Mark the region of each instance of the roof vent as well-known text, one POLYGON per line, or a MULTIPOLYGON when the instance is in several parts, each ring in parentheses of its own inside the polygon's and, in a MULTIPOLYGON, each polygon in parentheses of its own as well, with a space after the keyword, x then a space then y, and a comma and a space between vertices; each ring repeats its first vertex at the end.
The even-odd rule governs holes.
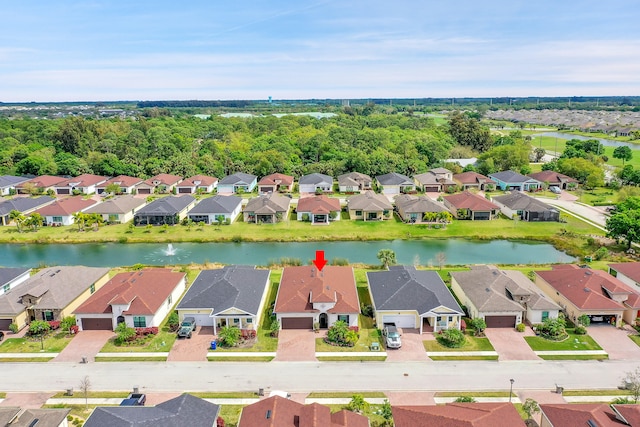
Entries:
POLYGON ((33 420, 29 425, 29 427, 33 427, 37 425, 39 423, 39 419, 37 418, 33 420))
POLYGON ((590 419, 587 421, 587 425, 590 427, 599 427, 599 426, 594 420, 590 419))
POLYGON ((488 288, 485 288, 486 293, 487 292, 490 292, 490 288, 486 287, 488 288))
POLYGON ((585 287, 584 290, 586 292, 590 292, 591 291, 590 288, 585 287))
POLYGON ((590 275, 593 273, 591 271, 587 270, 585 271, 585 275, 590 275))
POLYGON ((272 414, 271 410, 267 410, 266 413, 266 419, 270 419, 271 418, 271 414, 272 414))

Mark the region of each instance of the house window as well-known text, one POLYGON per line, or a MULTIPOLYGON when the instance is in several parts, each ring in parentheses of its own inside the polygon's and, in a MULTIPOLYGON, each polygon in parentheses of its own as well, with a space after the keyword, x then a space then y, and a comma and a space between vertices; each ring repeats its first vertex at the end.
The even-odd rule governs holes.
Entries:
POLYGON ((542 314, 541 320, 544 321, 548 318, 549 318, 549 312, 547 311, 543 311, 542 314))
POLYGON ((240 319, 238 318, 233 318, 233 322, 234 324, 238 324, 240 321, 240 319))
POLYGON ((247 324, 252 324, 253 322, 253 318, 247 318, 246 321, 247 324))
POLYGON ((96 289, 95 288, 95 284, 92 284, 90 287, 90 293, 92 294, 94 293, 96 289))
POLYGON ((362 216, 362 211, 360 210, 356 210, 355 213, 356 216, 362 216))
POLYGON ((42 314, 43 320, 46 321, 53 321, 54 319, 53 312, 51 311, 43 311, 42 314))
POLYGON ((451 316, 448 317, 448 322, 453 322, 453 317, 451 316))
POLYGON ((441 320, 441 316, 437 316, 437 319, 436 319, 439 323, 441 320))
POLYGON ((3 287, 3 293, 5 293, 9 291, 10 289, 10 284, 5 284, 3 287))
POLYGON ((134 327, 146 327, 146 317, 144 316, 135 316, 133 317, 134 327))
POLYGON ((343 321, 349 324, 349 315, 338 315, 338 321, 343 321))
POLYGON ((169 295, 168 299, 167 300, 167 306, 170 307, 172 303, 172 295, 169 295))
POLYGON ((52 218, 52 222, 57 223, 62 223, 62 217, 60 216, 53 216, 52 218))

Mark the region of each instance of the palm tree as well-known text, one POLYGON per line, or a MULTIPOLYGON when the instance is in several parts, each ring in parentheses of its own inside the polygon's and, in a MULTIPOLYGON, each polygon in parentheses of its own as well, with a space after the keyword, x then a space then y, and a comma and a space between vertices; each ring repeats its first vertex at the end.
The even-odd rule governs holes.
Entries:
POLYGON ((35 212, 34 212, 25 220, 25 224, 31 227, 33 231, 37 231, 39 227, 41 227, 44 221, 44 218, 39 213, 35 212))
POLYGON ((382 249, 378 252, 377 257, 381 262, 383 264, 383 268, 388 268, 390 264, 391 265, 396 264, 396 255, 394 251, 390 249, 382 249))
POLYGON ((72 215, 74 221, 78 226, 78 231, 84 231, 84 226, 85 228, 87 218, 87 214, 81 212, 77 212, 72 215))
POLYGON ((14 209, 10 211, 9 216, 10 221, 11 221, 15 222, 18 232, 22 232, 22 225, 24 224, 25 220, 25 216, 19 211, 14 209))

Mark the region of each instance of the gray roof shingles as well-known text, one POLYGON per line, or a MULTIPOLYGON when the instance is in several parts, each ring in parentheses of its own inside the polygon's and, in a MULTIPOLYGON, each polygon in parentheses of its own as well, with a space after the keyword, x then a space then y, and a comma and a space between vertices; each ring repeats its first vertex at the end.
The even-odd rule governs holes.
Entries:
POLYGON ((244 184, 248 185, 252 183, 253 181, 257 179, 257 176, 245 173, 239 172, 225 177, 220 181, 219 181, 218 185, 244 184))
POLYGON ((202 200, 193 208, 189 212, 189 214, 231 214, 242 202, 242 198, 235 196, 216 195, 202 200))
POLYGON ((313 173, 308 175, 302 176, 299 180, 299 184, 302 185, 312 184, 331 183, 333 182, 333 178, 327 175, 318 173, 313 173))
POLYGON ((31 270, 30 268, 0 268, 0 287, 9 283, 25 273, 31 270))
POLYGON ((138 211, 135 215, 150 215, 154 214, 159 215, 167 215, 179 213, 195 200, 195 198, 189 195, 185 195, 181 196, 171 196, 158 199, 145 206, 138 211))
POLYGON ((537 199, 517 191, 513 191, 510 193, 505 195, 493 197, 493 200, 498 202, 511 209, 533 212, 543 212, 552 210, 556 211, 556 209, 537 199))
POLYGON ((46 205, 55 201, 57 199, 47 196, 43 196, 35 198, 20 197, 4 201, 0 203, 0 216, 8 215, 12 210, 16 210, 22 212, 40 207, 46 205))
POLYGON ((414 182, 408 177, 404 175, 393 172, 375 177, 382 185, 414 185, 414 182))
POLYGON ((529 181, 537 181, 529 176, 525 176, 516 172, 510 170, 508 171, 504 171, 490 174, 489 177, 494 178, 506 183, 523 183, 529 181))

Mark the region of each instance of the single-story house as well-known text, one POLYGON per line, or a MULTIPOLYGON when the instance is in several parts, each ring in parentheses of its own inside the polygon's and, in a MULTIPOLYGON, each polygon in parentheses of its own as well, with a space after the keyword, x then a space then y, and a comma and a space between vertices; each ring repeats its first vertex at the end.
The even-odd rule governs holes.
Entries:
POLYGON ((492 201, 499 206, 502 213, 509 218, 513 219, 515 217, 525 221, 533 222, 538 221, 560 221, 560 213, 558 209, 543 202, 539 199, 530 196, 524 193, 517 191, 512 191, 508 194, 493 197, 492 201))
POLYGON ((623 320, 631 325, 635 324, 640 306, 640 292, 618 279, 603 271, 563 264, 553 266, 551 271, 535 271, 535 277, 536 285, 552 299, 561 306, 571 321, 576 322, 581 315, 588 315, 592 323, 608 323, 620 328, 623 320))
POLYGON ((79 212, 83 212, 100 203, 91 199, 84 199, 83 196, 75 196, 58 200, 34 211, 43 217, 45 226, 66 226, 74 224, 75 221, 73 215, 79 212))
POLYGON ((437 332, 448 329, 460 329, 463 311, 437 272, 417 270, 412 266, 390 266, 387 271, 371 272, 366 272, 369 291, 375 314, 376 323, 380 329, 386 323, 393 323, 399 328, 418 328, 421 334, 425 331, 437 332))
POLYGON ((532 191, 539 189, 542 185, 541 182, 528 176, 523 175, 510 170, 509 171, 505 171, 489 174, 489 177, 496 182, 498 188, 503 190, 532 191))
POLYGON ((181 196, 170 196, 157 199, 143 207, 134 214, 134 221, 135 225, 160 225, 167 224, 172 225, 179 224, 181 220, 185 218, 189 210, 195 206, 196 200, 192 195, 183 195, 181 196))
POLYGON ((178 195, 180 194, 212 193, 217 187, 218 183, 218 178, 210 176, 202 175, 196 175, 182 181, 176 186, 178 195))
POLYGON ((360 311, 360 305, 353 271, 352 267, 340 266, 325 266, 321 271, 311 264, 306 266, 284 267, 275 304, 274 311, 282 329, 312 329, 316 322, 322 330, 330 327, 338 320, 344 321, 350 326, 358 326, 358 318, 360 311))
POLYGON ((86 195, 96 193, 96 186, 107 181, 108 177, 101 176, 90 174, 83 174, 76 177, 70 178, 55 185, 54 188, 57 195, 65 196, 79 193, 86 195))
POLYGON ((351 172, 345 174, 339 175, 338 178, 339 191, 345 193, 351 193, 360 192, 372 189, 372 178, 368 175, 357 172, 351 172))
POLYGON ((631 287, 631 288, 640 287, 640 262, 626 262, 624 263, 608 264, 610 274, 631 287))
POLYGON ((555 186, 561 189, 567 189, 576 188, 579 184, 578 180, 557 172, 548 170, 549 171, 544 171, 533 173, 528 174, 528 176, 542 183, 547 183, 550 187, 555 186))
POLYGON ((311 174, 302 176, 299 180, 299 193, 314 193, 318 190, 325 192, 331 192, 333 189, 333 177, 324 174, 316 173, 311 174))
POLYGON ((47 192, 51 190, 55 192, 54 187, 60 183, 66 181, 67 179, 62 177, 47 175, 37 177, 33 178, 15 185, 16 190, 18 194, 42 194, 47 192))
POLYGON ((246 406, 242 410, 238 423, 238 427, 351 427, 371 427, 368 417, 344 409, 332 414, 331 407, 316 403, 304 404, 276 395, 246 406))
POLYGON ((259 196, 249 200, 243 210, 244 222, 251 223, 274 223, 288 220, 288 215, 291 198, 275 193, 259 196))
POLYGON ((284 192, 289 193, 293 191, 294 178, 295 177, 279 173, 276 173, 265 176, 258 182, 258 189, 259 193, 269 193, 284 192))
POLYGON ((104 221, 113 224, 127 223, 133 219, 136 212, 142 208, 146 203, 145 199, 136 198, 132 195, 128 194, 128 195, 117 196, 114 198, 93 206, 83 212, 90 214, 97 214, 101 215, 104 221))
POLYGON ((84 427, 145 427, 152 426, 161 427, 168 426, 213 427, 225 424, 217 422, 220 411, 220 406, 186 393, 154 406, 97 406, 85 422, 84 427))
POLYGON ((499 206, 498 206, 485 198, 467 191, 462 191, 464 192, 452 195, 443 196, 443 203, 457 219, 486 220, 494 219, 499 214, 499 206))
POLYGON ((451 289, 458 297, 461 304, 467 307, 469 318, 483 318, 488 328, 499 327, 514 327, 518 324, 528 320, 531 324, 540 323, 547 318, 557 318, 561 307, 539 289, 521 272, 514 270, 500 270, 493 266, 473 266, 470 271, 451 272, 451 289))
POLYGON ((169 313, 186 288, 186 274, 163 268, 154 268, 117 274, 73 311, 80 330, 115 330, 117 325, 124 322, 130 327, 158 327, 169 313))
POLYGON ((249 193, 257 186, 257 176, 250 174, 239 172, 225 177, 218 182, 218 194, 232 194, 240 192, 249 193))
POLYGON ((159 174, 142 182, 137 185, 136 190, 138 194, 151 194, 158 193, 162 194, 171 193, 176 186, 182 181, 182 177, 162 173, 164 174, 159 174))
POLYGON ((29 178, 8 175, 0 176, 0 196, 4 196, 11 195, 12 191, 16 191, 16 185, 18 185, 29 180, 29 178))
POLYGON ((434 168, 422 174, 415 175, 414 180, 417 186, 425 192, 441 192, 446 191, 450 188, 454 188, 458 185, 453 179, 453 173, 449 170, 445 168, 434 168))
POLYGON ((24 327, 32 320, 39 320, 50 321, 59 320, 72 315, 73 311, 91 295, 102 287, 108 280, 108 268, 58 266, 43 269, 36 273, 21 284, 14 287, 0 296, 0 330, 12 323, 17 324, 20 329, 24 327))
POLYGON ((270 270, 257 269, 252 266, 232 265, 219 269, 201 271, 177 306, 177 310, 181 320, 188 316, 195 318, 197 326, 213 327, 213 332, 215 336, 219 328, 227 326, 237 327, 243 329, 257 330, 262 320, 262 312, 267 299, 269 284, 270 270))
POLYGON ((42 409, 13 407, 8 406, 0 408, 0 426, 7 427, 70 427, 67 418, 72 409, 64 409, 46 408, 42 409))
POLYGON ((141 178, 124 175, 119 175, 119 176, 111 178, 104 182, 96 185, 96 194, 103 194, 107 192, 107 187, 114 184, 120 187, 119 193, 126 194, 135 194, 137 186, 139 186, 143 181, 141 178))
POLYGON ((193 221, 197 223, 202 222, 206 224, 221 223, 228 221, 232 223, 234 222, 242 210, 242 198, 231 195, 217 195, 203 199, 188 212, 188 217, 193 221))
POLYGON ((572 427, 576 426, 597 427, 607 427, 640 426, 640 407, 636 404, 583 403, 574 403, 570 404, 565 403, 561 404, 539 404, 541 416, 540 427, 572 427))
MULTIPOLYGON (((29 268, 0 268, 0 295, 7 293, 8 291, 27 280, 30 276, 32 270, 29 268)), ((4 329, 0 325, 0 330, 4 329)))
POLYGON ((453 180, 460 186, 462 190, 476 189, 482 191, 487 190, 490 188, 495 188, 496 182, 491 179, 490 178, 476 172, 470 171, 457 174, 453 174, 453 180))
POLYGON ((416 190, 415 189, 415 184, 413 180, 407 176, 393 172, 387 174, 376 176, 378 187, 382 194, 389 195, 394 195, 416 190))
POLYGON ((527 426, 513 404, 509 402, 489 403, 459 403, 455 402, 442 405, 396 406, 391 407, 395 427, 523 427, 527 426))
POLYGON ((48 196, 33 197, 35 198, 27 197, 17 197, 0 202, 0 225, 8 225, 12 222, 10 215, 13 210, 19 211, 21 213, 26 216, 38 209, 57 201, 55 198, 48 196))
POLYGON ((340 200, 336 198, 331 198, 325 195, 319 195, 308 197, 300 198, 296 209, 298 221, 304 221, 306 216, 307 220, 314 224, 327 224, 331 221, 340 220, 340 210, 341 212, 340 200))
POLYGON ((419 196, 404 194, 402 194, 395 197, 396 210, 403 221, 410 223, 417 223, 428 222, 424 220, 425 213, 436 213, 445 211, 449 212, 443 205, 438 202, 432 200, 428 197, 424 196, 419 196))
POLYGON ((354 220, 375 221, 383 220, 392 218, 393 210, 393 206, 386 196, 382 194, 375 194, 372 190, 368 190, 363 193, 349 197, 346 201, 350 219, 354 220))

